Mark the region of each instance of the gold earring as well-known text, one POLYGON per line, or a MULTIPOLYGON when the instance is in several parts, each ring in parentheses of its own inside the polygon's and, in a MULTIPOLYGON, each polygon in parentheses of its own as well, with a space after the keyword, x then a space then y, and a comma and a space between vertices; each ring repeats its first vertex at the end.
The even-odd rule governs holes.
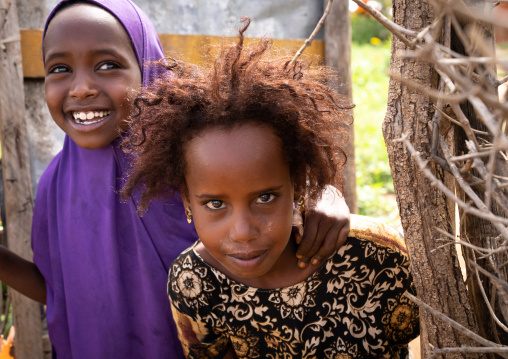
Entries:
POLYGON ((185 207, 185 213, 187 218, 187 222, 190 224, 192 221, 192 214, 191 210, 189 206, 185 207))
POLYGON ((295 201, 295 208, 299 209, 300 212, 305 212, 305 207, 304 198, 305 197, 301 196, 296 200, 295 201))

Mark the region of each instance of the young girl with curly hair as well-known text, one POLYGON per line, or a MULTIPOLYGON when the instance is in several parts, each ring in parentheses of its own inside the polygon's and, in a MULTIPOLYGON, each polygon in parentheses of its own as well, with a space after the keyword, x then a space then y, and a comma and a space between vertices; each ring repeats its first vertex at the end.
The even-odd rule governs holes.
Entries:
POLYGON ((407 252, 397 232, 372 219, 353 216, 348 241, 339 250, 313 267, 299 268, 295 254, 298 246, 291 232, 294 206, 305 212, 303 201, 316 202, 327 187, 342 188, 342 171, 347 158, 343 150, 352 107, 347 100, 323 84, 328 71, 322 68, 315 69, 300 62, 290 67, 289 59, 270 56, 270 40, 264 39, 250 47, 245 47, 243 34, 250 20, 244 19, 247 23, 239 32, 239 43, 222 48, 213 65, 200 70, 196 67, 170 62, 175 78, 161 80, 144 90, 134 101, 136 111, 130 122, 130 137, 124 141, 125 148, 134 154, 133 166, 123 191, 125 199, 135 192, 140 196, 139 211, 146 211, 152 199, 170 197, 181 192, 188 221, 193 221, 200 239, 170 265, 168 292, 185 355, 191 358, 310 358, 403 357, 407 355, 407 343, 419 334, 417 307, 403 295, 413 288, 407 252))

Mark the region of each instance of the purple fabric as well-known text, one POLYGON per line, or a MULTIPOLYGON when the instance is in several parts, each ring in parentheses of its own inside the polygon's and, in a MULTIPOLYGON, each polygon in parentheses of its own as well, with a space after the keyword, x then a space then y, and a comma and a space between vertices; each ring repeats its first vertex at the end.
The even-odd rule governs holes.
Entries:
MULTIPOLYGON (((82 149, 66 136, 63 149, 49 165, 39 182, 33 220, 32 237, 34 261, 46 280, 47 294, 47 319, 50 338, 59 359, 76 358, 90 359, 111 358, 184 358, 173 322, 166 290, 168 266, 180 252, 196 241, 197 236, 192 225, 187 224, 181 199, 177 199, 164 203, 154 202, 143 218, 137 217, 135 201, 121 202, 118 195, 129 159, 118 147, 118 140, 103 148, 94 150, 82 149)), ((128 0, 100 0, 91 2, 103 7, 116 16, 124 26, 132 39, 143 73, 143 84, 147 83, 153 75, 150 69, 143 66, 143 61, 158 59, 163 55, 155 30, 141 10, 128 0)))

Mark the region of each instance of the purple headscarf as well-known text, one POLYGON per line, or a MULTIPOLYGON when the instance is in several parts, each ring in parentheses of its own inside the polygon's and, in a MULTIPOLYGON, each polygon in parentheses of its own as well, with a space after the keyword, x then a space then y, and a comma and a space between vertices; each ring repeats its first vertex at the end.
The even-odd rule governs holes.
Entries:
MULTIPOLYGON (((168 267, 178 254, 193 243, 198 238, 192 225, 186 224, 183 206, 179 198, 165 203, 154 202, 143 218, 137 217, 135 201, 121 202, 118 195, 130 160, 118 147, 118 140, 100 149, 92 150, 83 149, 66 136, 63 149, 49 165, 39 182, 33 220, 32 237, 34 261, 46 280, 47 294, 47 321, 51 341, 58 358, 137 358, 184 358, 173 322, 166 290, 168 267)), ((147 84, 154 76, 154 69, 143 65, 145 61, 161 59, 163 54, 155 29, 144 13, 129 0, 98 0, 86 1, 106 9, 121 22, 131 39, 143 74, 143 85, 147 84)), ((45 28, 63 4, 74 1, 68 0, 59 3, 48 18, 45 28)))

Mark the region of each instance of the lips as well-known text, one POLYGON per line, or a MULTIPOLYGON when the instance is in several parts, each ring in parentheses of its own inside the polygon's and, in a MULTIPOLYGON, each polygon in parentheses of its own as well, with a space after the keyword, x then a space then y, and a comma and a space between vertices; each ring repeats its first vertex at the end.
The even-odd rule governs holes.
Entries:
POLYGON ((258 250, 260 251, 255 251, 240 253, 230 254, 229 256, 236 259, 243 261, 247 261, 255 259, 261 256, 267 252, 267 250, 258 250))
POLYGON ((238 276, 243 276, 247 273, 256 272, 262 265, 270 250, 259 250, 261 251, 239 252, 228 255, 230 262, 236 269, 231 268, 230 270, 234 273, 236 272, 238 276))

